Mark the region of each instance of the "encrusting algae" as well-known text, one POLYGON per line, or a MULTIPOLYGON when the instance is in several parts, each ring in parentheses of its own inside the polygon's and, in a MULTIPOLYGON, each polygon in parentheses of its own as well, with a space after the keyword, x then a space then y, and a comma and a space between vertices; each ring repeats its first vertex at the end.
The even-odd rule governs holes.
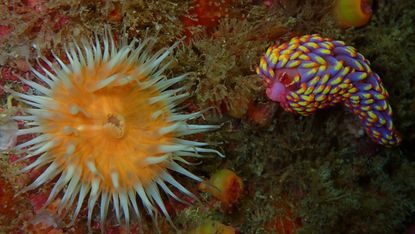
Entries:
POLYGON ((9 90, 16 98, 30 106, 24 109, 25 115, 12 117, 16 120, 26 121, 27 128, 19 129, 17 135, 37 134, 34 138, 20 144, 15 148, 27 151, 24 161, 41 155, 20 171, 27 172, 34 168, 47 168, 32 183, 21 192, 32 190, 57 178, 46 204, 52 203, 62 191, 63 196, 59 203, 59 214, 72 209, 72 220, 77 217, 84 202, 88 208, 88 224, 93 218, 93 210, 98 205, 101 225, 105 223, 110 204, 114 208, 117 220, 121 224, 121 216, 128 227, 132 213, 140 220, 141 205, 154 220, 158 209, 170 222, 170 217, 159 190, 180 201, 167 183, 188 196, 195 196, 173 178, 170 171, 174 171, 197 181, 203 180, 186 169, 180 164, 187 164, 186 157, 202 157, 199 153, 213 153, 223 157, 218 151, 206 147, 207 143, 180 139, 184 136, 216 129, 217 125, 205 125, 187 124, 186 121, 201 116, 201 112, 181 114, 177 111, 179 104, 189 96, 182 86, 172 90, 170 87, 185 79, 186 75, 168 78, 162 74, 170 63, 169 56, 177 44, 151 55, 149 51, 156 39, 150 38, 139 41, 135 39, 128 45, 124 39, 119 43, 115 42, 108 29, 103 37, 96 36, 95 42, 84 39, 80 44, 74 43, 65 49, 68 65, 55 55, 53 61, 40 56, 40 70, 32 69, 39 81, 21 80, 35 90, 37 95, 30 95, 9 90))

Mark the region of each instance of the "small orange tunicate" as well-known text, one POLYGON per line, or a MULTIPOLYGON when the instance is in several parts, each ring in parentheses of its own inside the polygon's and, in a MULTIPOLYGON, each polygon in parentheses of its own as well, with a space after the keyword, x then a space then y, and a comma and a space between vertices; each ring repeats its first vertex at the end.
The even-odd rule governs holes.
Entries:
POLYGON ((210 181, 203 182, 198 186, 201 191, 210 193, 212 196, 221 201, 224 208, 230 207, 238 201, 242 193, 243 189, 243 184, 242 179, 238 176, 232 171, 228 169, 221 169, 213 174, 209 180, 210 181))
POLYGON ((360 27, 366 25, 369 21, 372 15, 372 5, 371 0, 337 0, 335 4, 334 11, 336 19, 339 25, 344 28, 353 27, 360 27))

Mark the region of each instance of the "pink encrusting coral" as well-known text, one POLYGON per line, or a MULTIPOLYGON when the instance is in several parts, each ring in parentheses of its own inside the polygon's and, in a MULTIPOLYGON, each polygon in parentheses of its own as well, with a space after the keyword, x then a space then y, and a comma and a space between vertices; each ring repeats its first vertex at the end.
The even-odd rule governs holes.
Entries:
POLYGON ((354 48, 346 45, 344 42, 321 37, 320 35, 315 34, 292 38, 288 43, 271 46, 261 58, 257 73, 262 76, 267 85, 267 95, 271 100, 279 102, 286 111, 299 113, 304 116, 312 115, 316 110, 342 103, 358 116, 364 126, 366 132, 373 141, 386 146, 394 146, 399 144, 401 140, 399 133, 395 130, 392 120, 392 110, 387 101, 388 93, 384 87, 378 75, 371 70, 369 61, 354 48))

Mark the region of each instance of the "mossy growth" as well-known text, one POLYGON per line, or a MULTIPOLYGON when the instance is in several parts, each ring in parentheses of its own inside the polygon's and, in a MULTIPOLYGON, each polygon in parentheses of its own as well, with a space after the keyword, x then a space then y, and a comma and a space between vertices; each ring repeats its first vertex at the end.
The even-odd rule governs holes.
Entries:
POLYGON ((259 81, 253 73, 256 59, 265 46, 254 43, 250 39, 254 34, 254 30, 246 20, 227 19, 220 22, 217 29, 211 36, 207 36, 200 38, 192 39, 190 45, 182 47, 177 54, 178 63, 176 69, 177 71, 190 72, 190 85, 197 106, 201 109, 209 108, 211 116, 215 117, 227 115, 237 118, 241 118, 246 112, 248 107, 260 85, 259 81))
MULTIPOLYGON (((411 168, 415 165, 403 158, 391 156, 391 153, 385 153, 371 158, 357 157, 352 160, 347 160, 340 158, 318 165, 307 161, 295 164, 297 171, 302 170, 298 175, 294 174, 289 175, 291 183, 302 185, 302 190, 306 191, 306 195, 297 205, 297 215, 301 217, 303 226, 299 233, 315 233, 318 229, 320 233, 331 233, 335 232, 350 233, 392 233, 397 232, 405 227, 403 220, 407 219, 415 210, 413 194, 415 190, 415 183, 406 178, 414 178, 415 174, 411 168), (293 178, 300 178, 299 180, 293 178)), ((282 184, 287 184, 289 180, 282 184)))

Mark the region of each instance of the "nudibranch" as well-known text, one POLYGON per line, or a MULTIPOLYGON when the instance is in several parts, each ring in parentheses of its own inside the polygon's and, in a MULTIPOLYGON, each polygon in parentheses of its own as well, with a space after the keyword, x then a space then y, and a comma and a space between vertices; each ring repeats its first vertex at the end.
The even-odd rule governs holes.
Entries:
POLYGON ((191 124, 186 121, 202 116, 202 112, 180 113, 180 105, 189 95, 180 83, 186 78, 185 74, 168 79, 163 73, 172 61, 172 51, 179 43, 154 53, 150 51, 156 41, 155 37, 140 41, 135 39, 128 43, 126 38, 122 38, 116 43, 108 29, 105 34, 94 39, 84 39, 69 45, 65 48, 67 63, 53 52, 53 60, 40 55, 38 60, 39 68, 31 70, 37 78, 38 82, 20 78, 33 89, 33 94, 25 94, 9 90, 17 99, 29 105, 24 110, 25 115, 13 117, 17 120, 24 121, 27 127, 18 130, 18 135, 35 134, 34 138, 15 147, 28 153, 22 159, 32 159, 22 172, 38 169, 43 171, 23 192, 35 189, 47 183, 53 183, 46 205, 60 196, 58 213, 65 214, 70 213, 74 222, 85 202, 87 209, 87 220, 90 227, 95 207, 99 212, 98 222, 104 224, 108 213, 114 210, 117 221, 128 226, 132 216, 139 220, 143 209, 156 222, 156 214, 161 213, 171 223, 162 192, 181 202, 174 189, 188 196, 195 196, 172 176, 175 172, 200 182, 201 178, 188 171, 183 164, 188 164, 186 158, 193 157, 199 158, 208 153, 224 156, 219 152, 210 148, 207 143, 182 138, 187 135, 204 132, 217 129, 217 125, 207 125, 191 124))
POLYGON ((389 146, 398 145, 401 141, 399 133, 395 130, 392 120, 392 110, 387 100, 389 96, 378 75, 371 70, 369 61, 354 48, 341 41, 324 38, 319 35, 315 34, 292 38, 288 43, 271 46, 261 58, 260 63, 256 70, 257 74, 262 76, 267 86, 266 93, 271 100, 278 102, 286 111, 299 113, 304 116, 310 115, 318 109, 323 109, 341 103, 351 110, 361 121, 368 136, 374 141, 382 145, 389 146))

